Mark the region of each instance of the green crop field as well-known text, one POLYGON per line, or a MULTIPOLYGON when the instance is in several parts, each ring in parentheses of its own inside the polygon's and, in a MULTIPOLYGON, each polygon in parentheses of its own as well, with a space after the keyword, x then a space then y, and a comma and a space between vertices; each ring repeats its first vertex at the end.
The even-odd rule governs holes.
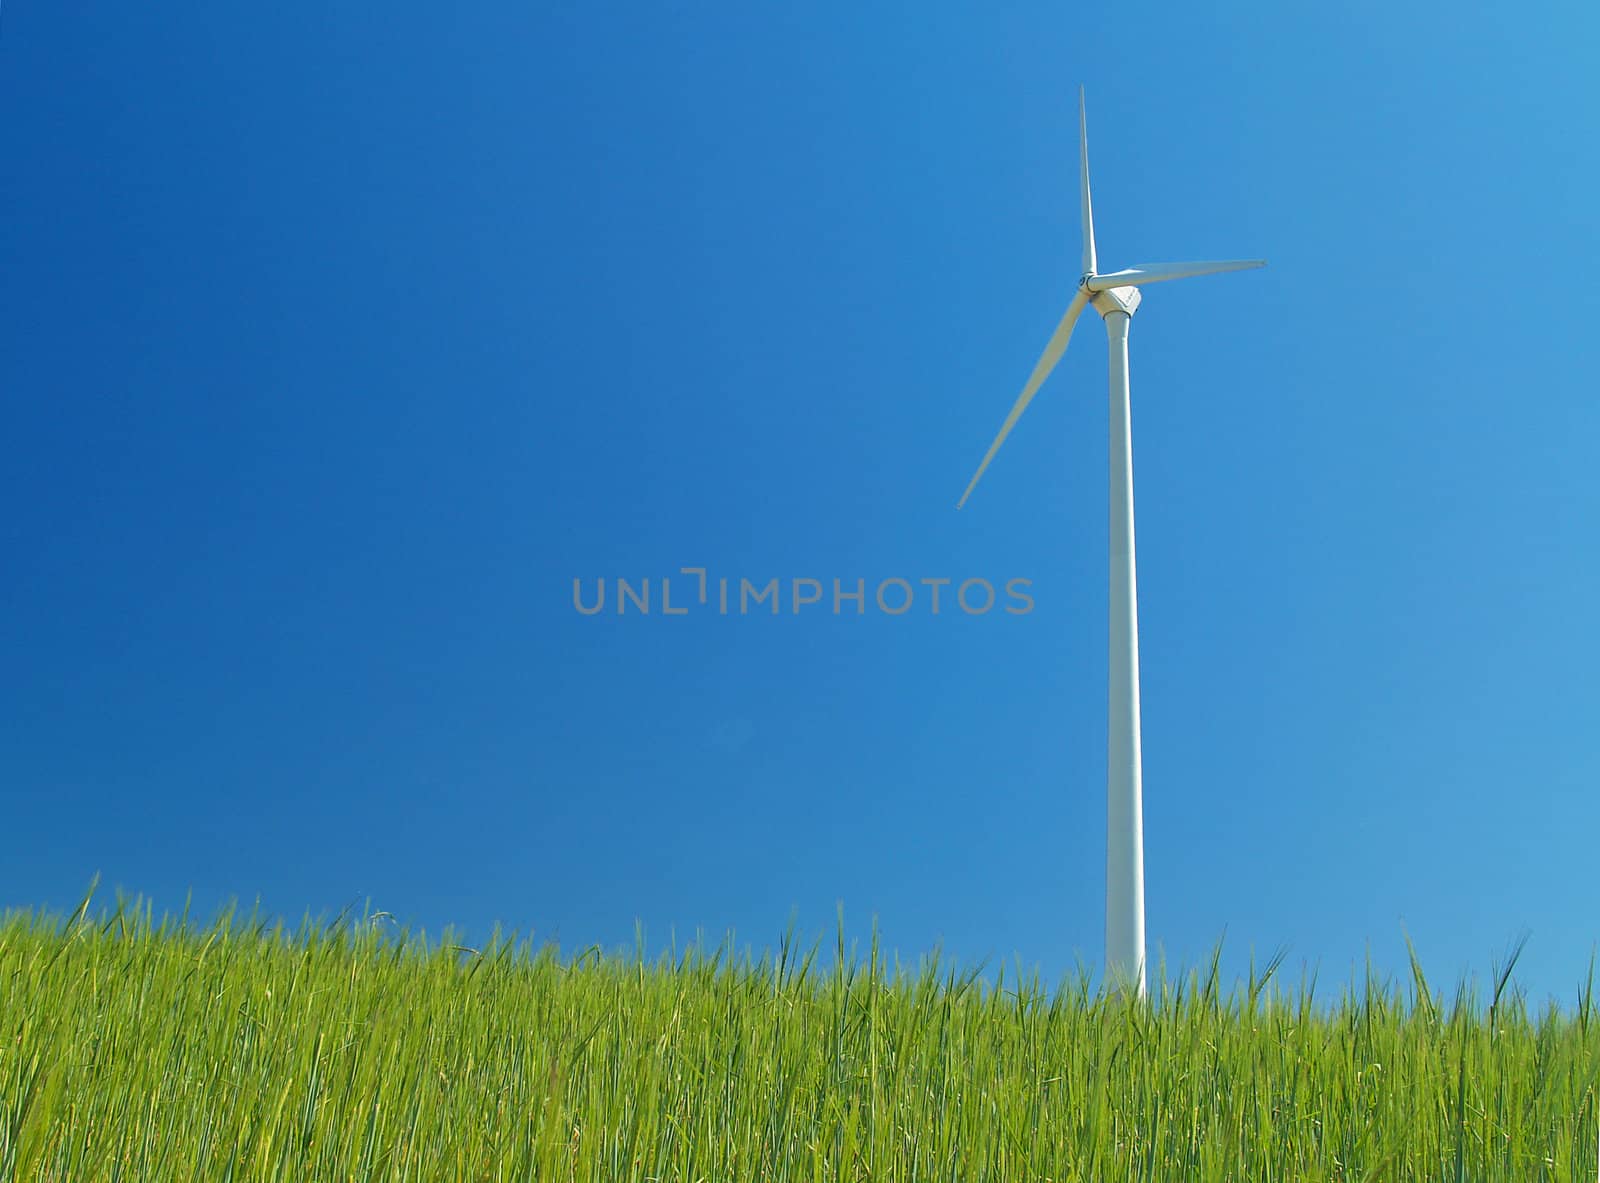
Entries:
POLYGON ((910 972, 883 965, 876 949, 799 948, 791 938, 761 957, 697 950, 656 959, 591 951, 574 957, 500 938, 480 949, 396 936, 385 922, 305 923, 296 933, 229 914, 207 924, 158 920, 137 905, 91 914, 87 907, 70 917, 14 913, 0 922, 0 1181, 331 1180, 1516 1180, 1595 1180, 1600 1033, 1587 989, 1565 1010, 1532 1014, 1500 970, 1483 994, 1430 992, 1414 964, 1404 983, 1358 982, 1325 999, 1259 971, 1254 981, 1223 990, 1212 968, 1154 984, 1148 1004, 1097 997, 1085 981, 1056 991, 927 963, 910 972))

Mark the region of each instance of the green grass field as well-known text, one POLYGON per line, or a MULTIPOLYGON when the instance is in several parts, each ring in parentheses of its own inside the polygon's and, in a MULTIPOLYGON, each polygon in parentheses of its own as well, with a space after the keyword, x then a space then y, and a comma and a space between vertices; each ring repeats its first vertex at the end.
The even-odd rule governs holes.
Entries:
POLYGON ((1055 992, 926 964, 913 973, 884 967, 875 950, 798 949, 791 938, 762 959, 696 951, 655 961, 594 951, 574 957, 499 939, 481 950, 397 938, 381 923, 306 924, 295 934, 228 915, 206 926, 154 919, 147 908, 61 917, 13 914, 0 923, 0 1181, 19 1180, 875 1180, 1595 1180, 1600 1032, 1587 990, 1567 1013, 1532 1014, 1500 976, 1498 998, 1429 994, 1416 968, 1403 984, 1362 983, 1327 1001, 1261 981, 1222 992, 1212 971, 1153 986, 1150 1005, 1094 997, 1085 984, 1055 992))

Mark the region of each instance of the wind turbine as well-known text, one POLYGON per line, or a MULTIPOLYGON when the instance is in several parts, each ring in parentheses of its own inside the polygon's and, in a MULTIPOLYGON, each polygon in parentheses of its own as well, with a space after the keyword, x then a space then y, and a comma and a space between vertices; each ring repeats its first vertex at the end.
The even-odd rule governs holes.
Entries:
POLYGON ((1090 305, 1104 317, 1109 342, 1109 506, 1110 540, 1105 981, 1114 989, 1131 988, 1142 998, 1146 990, 1140 714, 1131 434, 1129 401, 1128 334, 1131 317, 1141 303, 1141 286, 1164 281, 1262 267, 1265 260, 1246 260, 1145 264, 1104 274, 1098 271, 1091 202, 1083 91, 1080 87, 1080 135, 1082 271, 1075 294, 1022 391, 958 504, 963 507, 989 464, 1063 354, 1080 314, 1090 305))

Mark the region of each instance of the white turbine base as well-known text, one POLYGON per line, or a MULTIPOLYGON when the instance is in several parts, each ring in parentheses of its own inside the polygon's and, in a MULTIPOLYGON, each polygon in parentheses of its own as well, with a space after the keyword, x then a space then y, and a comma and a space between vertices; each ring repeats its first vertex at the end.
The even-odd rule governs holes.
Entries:
POLYGON ((1146 996, 1146 960, 1142 817, 1142 777, 1136 575, 1128 340, 1130 313, 1119 306, 1104 313, 1109 349, 1109 614, 1105 980, 1108 989, 1119 993, 1130 988, 1140 999, 1146 996))

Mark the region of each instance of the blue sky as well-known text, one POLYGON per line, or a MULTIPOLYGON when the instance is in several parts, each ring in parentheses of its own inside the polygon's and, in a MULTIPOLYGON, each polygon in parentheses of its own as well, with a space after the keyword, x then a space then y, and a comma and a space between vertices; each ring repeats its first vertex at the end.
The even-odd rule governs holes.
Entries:
POLYGON ((1165 6, 687 5, 288 5, 6 5, 0 52, 0 788, 7 812, 0 906, 71 906, 93 874, 169 908, 251 899, 292 917, 367 899, 416 926, 510 927, 575 948, 734 930, 742 942, 829 931, 837 903, 903 953, 1018 959, 1051 975, 1101 956, 1104 815, 1106 480, 1105 338, 1091 319, 964 511, 953 506, 1066 303, 1077 275, 1075 88, 1087 86, 1101 263, 1264 255, 1268 270, 1151 288, 1132 328, 1150 942, 1153 955, 1192 965, 1226 932, 1229 968, 1281 947, 1334 984, 1365 958, 1401 970, 1407 931, 1436 979, 1482 971, 1523 932, 1529 992, 1571 997, 1600 935, 1591 846, 1600 819, 1597 295, 1582 273, 1599 253, 1594 6, 1236 5, 1223 14, 1165 6), (691 565, 731 579, 1031 579, 1032 613, 580 615, 572 580, 663 578, 691 565))

